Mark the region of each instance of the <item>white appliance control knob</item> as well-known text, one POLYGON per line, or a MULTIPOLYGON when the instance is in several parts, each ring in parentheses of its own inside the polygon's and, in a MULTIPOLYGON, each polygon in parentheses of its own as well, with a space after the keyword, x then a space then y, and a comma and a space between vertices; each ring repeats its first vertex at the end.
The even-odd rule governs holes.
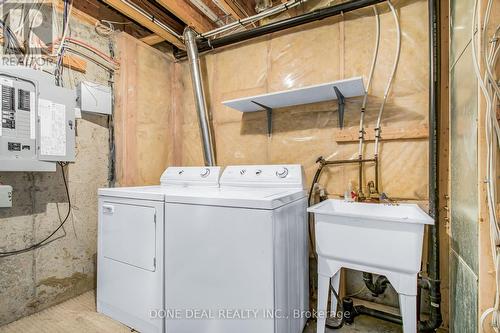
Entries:
POLYGON ((208 177, 210 174, 210 169, 207 168, 203 170, 200 174, 201 177, 204 178, 208 177))
POLYGON ((241 169, 243 170, 240 170, 240 174, 242 175, 246 174, 246 170, 245 169, 241 169))
POLYGON ((260 169, 256 171, 255 174, 258 175, 262 174, 262 169, 261 171, 260 169))
POLYGON ((287 168, 286 167, 282 167, 284 168, 280 168, 277 172, 276 170, 276 176, 277 176, 281 178, 286 178, 289 172, 287 168))

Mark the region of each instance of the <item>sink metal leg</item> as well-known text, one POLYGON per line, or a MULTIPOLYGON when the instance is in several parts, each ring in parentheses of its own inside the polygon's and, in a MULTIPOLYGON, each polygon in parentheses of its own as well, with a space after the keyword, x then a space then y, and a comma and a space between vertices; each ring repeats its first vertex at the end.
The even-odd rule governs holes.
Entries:
POLYGON ((324 333, 325 329, 327 314, 328 297, 329 293, 330 277, 318 274, 318 293, 317 316, 317 328, 316 333, 324 333))
POLYGON ((403 322, 403 333, 417 333, 417 297, 413 295, 409 295, 399 294, 399 298, 400 308, 401 313, 403 322))

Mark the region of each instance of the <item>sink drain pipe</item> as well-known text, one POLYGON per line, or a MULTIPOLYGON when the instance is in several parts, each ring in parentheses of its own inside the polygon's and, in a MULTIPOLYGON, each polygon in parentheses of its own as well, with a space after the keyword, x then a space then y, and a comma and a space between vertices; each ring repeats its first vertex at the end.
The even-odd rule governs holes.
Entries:
POLYGON ((374 283, 373 278, 373 273, 363 272, 363 280, 366 286, 370 291, 371 292, 373 297, 377 297, 385 292, 385 291, 390 283, 386 276, 380 275, 375 281, 374 283))
POLYGON ((194 93, 195 102, 198 118, 200 130, 200 134, 203 146, 203 151, 204 161, 206 166, 215 166, 215 156, 213 140, 211 130, 203 85, 201 73, 200 62, 197 44, 196 41, 196 33, 188 26, 184 31, 184 39, 189 62, 194 93))
POLYGON ((420 322, 419 328, 422 332, 434 330, 440 326, 442 322, 440 285, 441 287, 440 274, 439 217, 439 175, 438 171, 439 161, 439 117, 438 113, 440 102, 439 98, 440 88, 440 63, 441 57, 439 48, 440 42, 440 6, 440 1, 436 0, 428 0, 429 16, 429 25, 430 43, 429 47, 430 57, 429 119, 429 214, 434 220, 434 224, 430 226, 429 231, 428 244, 428 285, 430 297, 430 318, 426 321, 420 322))

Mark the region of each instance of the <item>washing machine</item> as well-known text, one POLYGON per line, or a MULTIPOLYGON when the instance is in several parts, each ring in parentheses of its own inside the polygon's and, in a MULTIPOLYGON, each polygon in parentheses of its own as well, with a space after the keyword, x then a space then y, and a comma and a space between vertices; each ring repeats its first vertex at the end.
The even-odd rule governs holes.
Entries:
POLYGON ((164 274, 165 226, 166 222, 165 201, 166 195, 185 195, 198 192, 210 188, 218 188, 220 172, 219 167, 170 167, 161 175, 161 185, 157 186, 110 188, 99 189, 98 246, 97 289, 97 311, 110 317, 143 333, 165 333, 164 315, 165 303, 165 283, 164 274))
POLYGON ((221 176, 219 189, 203 192, 193 192, 186 196, 166 194, 165 217, 166 279, 166 310, 169 316, 166 321, 166 332, 171 333, 301 333, 307 320, 305 314, 308 310, 308 266, 307 203, 302 166, 297 165, 261 166, 228 166, 221 176))

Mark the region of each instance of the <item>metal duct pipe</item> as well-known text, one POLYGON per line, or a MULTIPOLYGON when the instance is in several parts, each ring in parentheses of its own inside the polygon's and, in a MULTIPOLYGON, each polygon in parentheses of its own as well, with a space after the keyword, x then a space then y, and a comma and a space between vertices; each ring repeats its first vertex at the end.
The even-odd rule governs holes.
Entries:
POLYGON ((196 40, 196 33, 191 28, 187 27, 184 31, 184 40, 186 47, 190 68, 195 100, 196 110, 197 110, 201 137, 203 146, 204 161, 206 166, 215 166, 215 157, 214 148, 209 120, 208 110, 206 104, 205 96, 201 74, 200 62, 196 40))

